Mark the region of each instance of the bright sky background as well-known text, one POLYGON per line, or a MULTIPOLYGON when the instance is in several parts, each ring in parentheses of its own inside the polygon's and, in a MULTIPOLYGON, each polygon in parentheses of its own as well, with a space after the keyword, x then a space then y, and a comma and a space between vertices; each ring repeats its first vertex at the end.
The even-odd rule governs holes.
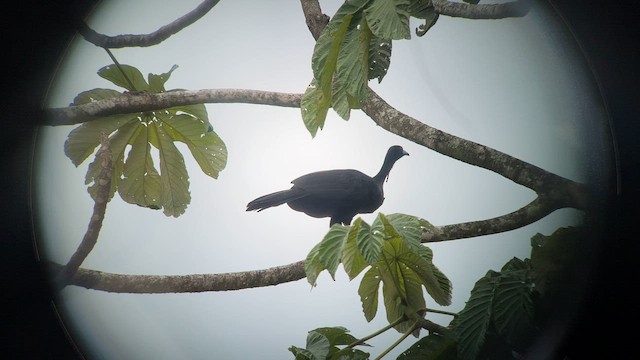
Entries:
MULTIPOLYGON (((228 165, 216 181, 203 174, 189 153, 184 152, 190 177, 191 204, 183 216, 171 219, 158 212, 124 203, 117 195, 110 201, 98 243, 82 267, 123 274, 176 274, 215 273, 259 269, 301 261, 328 230, 329 219, 314 219, 283 206, 259 212, 245 212, 245 204, 258 196, 290 187, 290 180, 312 171, 351 167, 372 175, 378 171, 389 145, 400 144, 411 154, 396 163, 385 186, 386 199, 379 212, 413 214, 438 226, 485 219, 514 211, 533 200, 535 193, 493 173, 451 159, 386 132, 357 110, 346 123, 330 110, 324 129, 313 140, 303 125, 299 109, 239 104, 206 105, 213 128, 225 142, 229 152, 228 165)), ((607 118, 596 87, 575 45, 555 17, 535 6, 524 19, 476 21, 443 17, 425 37, 394 42, 391 69, 381 84, 370 84, 390 105, 436 128, 494 148, 573 180, 599 183, 607 169, 604 144, 600 139, 607 118)), ((340 271, 334 283, 325 271, 312 291, 306 280, 265 288, 226 292, 150 295, 107 293, 70 286, 63 290, 60 303, 72 332, 89 351, 90 359, 202 359, 293 358, 286 348, 292 345, 304 347, 307 332, 318 327, 345 326, 357 337, 366 336, 387 324, 382 304, 372 324, 365 321, 357 292, 360 276, 352 282, 340 271)), ((144 74, 166 72, 175 64, 180 65, 166 84, 166 89, 240 88, 302 93, 312 78, 310 60, 314 44, 297 1, 222 1, 202 19, 155 47, 113 50, 120 62, 138 67, 144 74)), ((82 239, 94 206, 83 182, 89 160, 76 169, 62 151, 65 139, 73 127, 63 126, 40 129, 34 183, 41 257, 65 264, 82 239)), ((433 244, 434 262, 453 282, 453 304, 444 310, 461 311, 475 281, 491 269, 498 270, 509 258, 529 256, 529 238, 538 232, 548 235, 558 227, 579 223, 579 212, 563 209, 532 225, 505 234, 433 244)), ((109 1, 98 7, 88 24, 96 31, 110 35, 151 32, 193 9, 200 1, 109 1)), ((79 38, 72 42, 51 89, 47 107, 66 107, 79 92, 98 87, 115 87, 95 74, 99 68, 112 63, 104 51, 79 38)), ((391 331, 369 342, 371 354, 379 354, 401 334, 391 331)), ((333 15, 340 1, 321 1, 324 13, 333 15)), ((411 337, 387 358, 392 359, 416 340, 411 337)), ((430 314, 429 318, 446 326, 451 317, 430 314)), ((375 214, 361 216, 371 224, 375 214)), ((429 307, 439 307, 427 297, 429 307)), ((412 30, 420 24, 412 20, 412 30)))

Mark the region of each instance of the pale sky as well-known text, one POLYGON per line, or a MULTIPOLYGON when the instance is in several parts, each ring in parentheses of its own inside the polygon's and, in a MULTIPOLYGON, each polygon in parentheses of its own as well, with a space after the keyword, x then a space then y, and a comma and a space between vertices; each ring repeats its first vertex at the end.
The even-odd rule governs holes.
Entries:
MULTIPOLYGON (((313 140, 302 123, 299 109, 240 104, 207 104, 210 122, 229 150, 228 164, 216 181, 203 174, 189 153, 183 152, 190 177, 191 205, 178 219, 124 202, 116 195, 110 203, 98 242, 82 267, 123 274, 174 274, 215 273, 259 269, 301 261, 328 230, 329 219, 314 219, 283 206, 259 212, 244 212, 247 202, 266 193, 289 188, 292 179, 312 171, 351 167, 373 176, 378 171, 389 145, 401 145, 411 154, 396 163, 385 186, 385 201, 379 211, 388 214, 398 212, 422 217, 438 226, 496 217, 525 206, 536 194, 491 172, 453 160, 383 130, 357 110, 347 123, 330 110, 323 130, 313 140)), ((443 17, 424 37, 394 42, 390 71, 381 84, 370 82, 375 91, 395 108, 433 127, 494 148, 572 180, 598 183, 607 169, 600 140, 606 117, 597 89, 576 45, 555 18, 535 6, 525 18, 491 21, 476 21, 443 17)), ((108 293, 70 286, 63 290, 60 303, 71 331, 87 349, 89 359, 200 359, 293 358, 286 348, 292 345, 304 347, 308 330, 328 326, 345 326, 356 337, 364 337, 387 324, 382 306, 371 324, 365 321, 357 291, 360 277, 351 282, 340 270, 335 282, 324 272, 313 291, 305 280, 264 288, 225 292, 149 295, 108 293)), ((167 72, 175 63, 179 66, 166 84, 167 89, 239 88, 303 93, 312 77, 310 57, 314 46, 298 1, 222 1, 204 18, 155 47, 112 50, 120 62, 138 67, 143 74, 167 72)), ((83 182, 89 160, 76 169, 62 151, 71 126, 40 128, 34 182, 40 256, 64 264, 84 236, 93 205, 83 182)), ((512 257, 526 258, 530 253, 529 240, 536 233, 550 234, 559 227, 580 223, 579 212, 562 209, 533 224, 509 233, 433 244, 434 262, 453 282, 453 304, 444 310, 461 311, 474 283, 490 269, 497 270, 512 257)), ((137 1, 104 2, 88 21, 93 30, 110 35, 151 32, 193 9, 200 1, 137 1)), ((78 37, 71 44, 49 93, 48 107, 66 107, 79 92, 98 87, 116 88, 95 74, 99 68, 112 63, 104 51, 78 37)), ((377 356, 401 334, 391 331, 372 340, 367 351, 377 356)), ((340 1, 320 1, 324 12, 332 16, 340 1)), ((391 360, 416 340, 411 337, 387 357, 391 360)), ((451 317, 430 314, 429 319, 446 326, 451 317)), ((376 214, 365 214, 362 218, 371 224, 376 214)), ((440 308, 427 296, 428 307, 440 308)))

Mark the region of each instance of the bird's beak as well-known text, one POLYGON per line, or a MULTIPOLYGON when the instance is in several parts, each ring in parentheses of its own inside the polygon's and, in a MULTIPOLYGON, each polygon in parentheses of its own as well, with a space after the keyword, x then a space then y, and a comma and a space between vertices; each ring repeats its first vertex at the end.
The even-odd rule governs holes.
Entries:
POLYGON ((409 156, 410 154, 408 152, 404 151, 403 150, 403 155, 409 156))

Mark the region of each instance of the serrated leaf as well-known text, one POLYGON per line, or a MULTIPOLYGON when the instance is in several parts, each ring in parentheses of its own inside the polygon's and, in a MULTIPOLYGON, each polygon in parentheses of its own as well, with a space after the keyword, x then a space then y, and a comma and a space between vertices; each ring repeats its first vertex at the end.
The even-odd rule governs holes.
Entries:
POLYGON ((454 338, 433 333, 422 338, 397 357, 397 360, 457 360, 456 342, 454 338))
POLYGON ((368 93, 368 85, 367 87, 369 64, 369 47, 372 34, 365 19, 355 15, 351 22, 359 26, 351 26, 346 34, 337 59, 336 75, 340 83, 344 85, 346 92, 358 100, 365 100, 368 93))
POLYGON ((514 271, 505 271, 501 272, 500 280, 496 290, 494 304, 494 314, 493 319, 497 332, 509 342, 512 343, 522 338, 531 332, 533 323, 534 309, 533 301, 531 296, 532 292, 532 284, 525 271, 519 270, 514 271))
POLYGON ((360 236, 365 236, 368 230, 364 228, 362 218, 357 218, 350 227, 342 252, 342 259, 343 267, 350 280, 352 280, 365 268, 369 265, 358 249, 357 241, 360 236))
POLYGON ((150 152, 151 146, 148 141, 148 126, 140 121, 137 127, 136 134, 133 136, 134 140, 123 168, 123 177, 118 187, 118 192, 120 196, 124 201, 141 206, 157 209, 160 208, 161 190, 161 178, 154 165, 150 152))
POLYGON ((214 131, 208 131, 208 125, 203 121, 190 115, 184 114, 178 114, 171 116, 162 116, 161 118, 166 131, 169 133, 174 140, 182 142, 186 144, 194 158, 204 173, 213 178, 217 178, 220 171, 225 168, 227 159, 227 151, 224 143, 214 131))
POLYGON ((119 66, 113 64, 104 67, 98 70, 98 75, 103 78, 110 81, 114 84, 130 91, 148 91, 149 87, 142 74, 138 69, 132 66, 123 64, 119 66))
POLYGON ((364 275, 359 286, 358 293, 360 297, 365 318, 369 322, 374 318, 377 312, 378 304, 378 295, 380 284, 382 280, 378 272, 377 268, 372 267, 364 275))
POLYGON ((178 68, 178 65, 173 65, 171 69, 167 72, 160 75, 148 73, 148 85, 149 83, 148 91, 152 93, 157 93, 165 91, 164 85, 169 79, 172 72, 178 68))
POLYGON ((410 39, 411 35, 409 25, 409 13, 407 9, 410 2, 407 0, 373 0, 364 11, 368 23, 371 30, 375 36, 385 39, 397 40, 404 39, 410 39))
POLYGON ((368 73, 368 79, 378 79, 378 83, 380 83, 386 74, 390 66, 390 61, 392 50, 392 41, 379 38, 380 37, 372 36, 369 44, 368 73))
POLYGON ((184 160, 180 152, 173 143, 173 140, 167 133, 160 123, 155 121, 150 124, 151 131, 158 140, 158 147, 160 158, 160 169, 162 189, 162 203, 164 215, 177 217, 184 213, 190 201, 188 174, 185 165, 184 160))
POLYGON ((491 321, 493 303, 498 273, 490 271, 484 277, 477 281, 463 310, 459 312, 455 322, 455 326, 454 330, 458 341, 458 354, 461 359, 475 359, 483 344, 491 321))

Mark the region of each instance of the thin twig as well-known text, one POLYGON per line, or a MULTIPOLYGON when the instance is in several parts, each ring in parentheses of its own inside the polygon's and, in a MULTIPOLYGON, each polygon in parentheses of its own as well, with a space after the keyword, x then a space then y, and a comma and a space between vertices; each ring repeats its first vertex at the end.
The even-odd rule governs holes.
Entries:
POLYGON ((101 136, 101 147, 98 152, 97 156, 98 166, 100 166, 100 171, 98 176, 95 180, 96 184, 95 201, 93 213, 89 222, 88 228, 80 244, 66 265, 58 272, 54 281, 54 285, 56 289, 61 289, 68 284, 77 272, 80 266, 95 246, 104 218, 109 197, 112 175, 113 174, 112 155, 109 145, 109 138, 104 132, 101 136))
POLYGON ((146 47, 156 45, 190 25, 202 17, 220 1, 218 0, 205 0, 193 10, 183 16, 151 33, 135 35, 128 34, 113 36, 109 36, 98 33, 90 28, 86 24, 82 24, 78 30, 81 35, 88 41, 99 47, 106 48, 141 47, 146 47))

